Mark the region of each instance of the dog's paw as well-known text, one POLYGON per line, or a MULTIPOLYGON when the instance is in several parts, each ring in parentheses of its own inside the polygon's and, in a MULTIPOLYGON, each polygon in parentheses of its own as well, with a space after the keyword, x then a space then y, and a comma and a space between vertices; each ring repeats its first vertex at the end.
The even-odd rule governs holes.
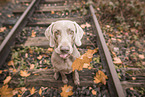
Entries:
POLYGON ((74 84, 76 85, 80 85, 80 81, 78 80, 74 80, 74 84))
POLYGON ((57 71, 54 75, 54 79, 57 80, 59 76, 59 73, 57 71))
POLYGON ((68 83, 68 79, 62 79, 63 83, 66 84, 68 83))

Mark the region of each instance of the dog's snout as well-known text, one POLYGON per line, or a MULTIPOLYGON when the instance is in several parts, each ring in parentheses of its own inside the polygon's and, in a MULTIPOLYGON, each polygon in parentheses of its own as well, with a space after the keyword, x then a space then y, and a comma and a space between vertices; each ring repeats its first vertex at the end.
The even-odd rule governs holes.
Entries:
POLYGON ((60 49, 61 52, 64 53, 68 53, 70 49, 68 46, 61 46, 60 49))

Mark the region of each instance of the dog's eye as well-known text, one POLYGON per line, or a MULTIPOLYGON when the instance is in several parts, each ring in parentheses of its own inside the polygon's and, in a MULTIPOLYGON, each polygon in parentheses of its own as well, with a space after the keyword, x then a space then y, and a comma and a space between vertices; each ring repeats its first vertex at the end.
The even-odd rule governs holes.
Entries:
POLYGON ((74 33, 74 31, 70 30, 69 29, 68 34, 73 35, 74 33))
POLYGON ((60 31, 55 31, 55 35, 59 35, 60 33, 60 31))

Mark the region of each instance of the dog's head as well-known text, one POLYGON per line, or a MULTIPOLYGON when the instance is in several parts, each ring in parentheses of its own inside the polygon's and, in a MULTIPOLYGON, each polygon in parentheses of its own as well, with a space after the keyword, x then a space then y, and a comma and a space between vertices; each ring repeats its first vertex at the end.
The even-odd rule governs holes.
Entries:
POLYGON ((65 58, 73 52, 73 47, 76 43, 77 46, 80 46, 82 44, 81 41, 84 32, 82 28, 75 22, 67 20, 61 20, 59 21, 54 22, 46 29, 45 34, 45 35, 49 41, 49 43, 50 47, 54 47, 55 48, 55 52, 59 54, 60 56, 61 57, 65 59, 65 58))

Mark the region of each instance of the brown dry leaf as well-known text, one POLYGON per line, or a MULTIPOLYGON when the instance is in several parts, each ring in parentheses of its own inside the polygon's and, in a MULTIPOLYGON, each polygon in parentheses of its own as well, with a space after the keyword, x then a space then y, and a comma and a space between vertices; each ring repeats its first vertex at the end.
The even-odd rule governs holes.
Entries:
POLYGON ((29 53, 32 54, 34 52, 30 47, 29 49, 29 53))
POLYGON ((84 63, 83 68, 89 68, 90 64, 91 63, 87 64, 89 63, 84 63))
POLYGON ((12 29, 12 26, 9 26, 10 29, 12 29))
POLYGON ((33 86, 31 90, 30 88, 30 91, 31 95, 35 93, 35 88, 33 86))
POLYGON ((130 90, 134 90, 134 88, 132 87, 130 87, 130 90))
POLYGON ((42 93, 42 89, 40 87, 39 92, 40 97, 42 93))
POLYGON ((25 58, 28 58, 28 53, 25 53, 25 58))
POLYGON ((8 88, 8 85, 5 85, 0 88, 0 93, 1 97, 13 97, 12 88, 8 88))
POLYGON ((0 32, 4 32, 6 29, 6 27, 1 27, 0 30, 0 32))
POLYGON ((115 57, 112 59, 114 59, 113 63, 116 64, 122 64, 122 62, 120 58, 119 57, 115 57))
POLYGON ((32 32, 31 37, 36 37, 36 33, 33 29, 32 32))
POLYGON ((110 37, 114 37, 114 35, 112 34, 108 34, 110 37))
POLYGON ((136 80, 136 77, 132 77, 132 80, 136 80))
POLYGON ((51 14, 55 14, 55 12, 53 11, 51 11, 51 14))
POLYGON ((14 61, 12 60, 8 62, 8 66, 12 66, 10 65, 14 66, 14 61))
POLYGON ((12 16, 8 14, 7 16, 10 17, 12 16))
POLYGON ((43 56, 41 55, 40 55, 36 58, 40 60, 41 60, 43 56))
POLYGON ((91 27, 91 25, 90 24, 86 22, 86 27, 91 27))
POLYGON ((105 86, 106 84, 106 79, 108 79, 108 78, 103 72, 99 70, 96 74, 96 76, 94 77, 94 81, 95 83, 99 83, 102 82, 105 86))
POLYGON ((61 87, 62 91, 60 94, 62 97, 67 97, 73 95, 72 88, 73 90, 73 87, 69 85, 70 86, 64 85, 64 87, 61 87))
POLYGON ((97 95, 97 91, 93 90, 92 89, 92 94, 95 95, 97 95))
POLYGON ((0 70, 0 74, 2 74, 2 72, 4 71, 0 70))
POLYGON ((3 81, 4 83, 4 85, 8 83, 11 79, 12 77, 11 76, 7 76, 5 80, 3 81))
POLYGON ((30 67, 30 69, 34 69, 35 65, 33 64, 31 64, 30 67))
POLYGON ((138 55, 140 59, 144 59, 145 58, 144 55, 138 54, 140 55, 138 55))
POLYGON ((13 69, 14 74, 16 72, 18 71, 15 69, 13 69))
POLYGON ((24 70, 23 72, 21 69, 20 74, 22 77, 26 77, 30 76, 30 72, 29 74, 28 71, 24 70))
POLYGON ((82 23, 81 28, 85 28, 86 26, 87 25, 83 24, 82 23))
POLYGON ((93 50, 88 49, 88 50, 85 54, 81 55, 78 59, 77 57, 76 59, 73 63, 72 65, 73 71, 76 69, 80 71, 81 69, 82 71, 84 63, 89 64, 92 60, 93 54, 97 52, 98 49, 97 48, 93 50))
POLYGON ((53 51, 53 48, 48 48, 48 51, 51 52, 53 51))

